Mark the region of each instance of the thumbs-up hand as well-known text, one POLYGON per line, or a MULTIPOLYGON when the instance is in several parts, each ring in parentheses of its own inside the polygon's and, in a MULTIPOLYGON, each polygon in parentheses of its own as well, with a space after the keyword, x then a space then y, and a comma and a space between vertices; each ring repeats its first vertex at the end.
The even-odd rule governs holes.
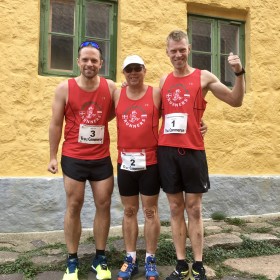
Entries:
POLYGON ((231 52, 228 57, 228 61, 232 69, 235 73, 239 73, 242 69, 242 65, 240 59, 238 55, 235 55, 231 52))

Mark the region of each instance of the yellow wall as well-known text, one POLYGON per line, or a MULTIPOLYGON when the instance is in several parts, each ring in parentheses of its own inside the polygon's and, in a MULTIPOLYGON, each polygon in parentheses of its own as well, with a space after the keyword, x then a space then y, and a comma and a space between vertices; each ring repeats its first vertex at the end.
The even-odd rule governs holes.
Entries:
MULTIPOLYGON (((246 69, 247 91, 242 108, 232 108, 207 94, 208 107, 204 118, 210 128, 205 139, 210 173, 217 174, 263 175, 264 174, 280 174, 280 77, 279 73, 280 63, 278 56, 280 52, 280 5, 277 1, 259 0, 238 0, 234 1, 224 0, 195 0, 191 1, 181 0, 168 1, 164 0, 119 0, 118 48, 118 67, 117 84, 124 80, 120 68, 124 57, 135 52, 143 57, 147 66, 147 83, 157 85, 161 75, 173 70, 165 52, 165 38, 172 29, 187 29, 187 12, 222 17, 227 14, 229 18, 246 20, 246 69)), ((51 112, 51 104, 54 88, 63 78, 38 76, 38 68, 40 4, 38 0, 25 1, 21 0, 2 0, 0 4, 1 11, 0 24, 0 47, 1 51, 0 76, 1 97, 0 108, 0 176, 50 176, 46 170, 49 158, 48 147, 48 128, 51 112)), ((115 121, 110 124, 112 148, 112 159, 116 163, 116 136, 115 121)))

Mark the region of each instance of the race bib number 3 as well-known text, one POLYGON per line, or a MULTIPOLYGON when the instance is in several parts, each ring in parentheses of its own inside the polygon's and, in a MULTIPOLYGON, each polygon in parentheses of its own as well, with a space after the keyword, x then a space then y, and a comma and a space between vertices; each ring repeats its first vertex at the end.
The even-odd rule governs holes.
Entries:
POLYGON ((121 169, 134 172, 135 171, 139 171, 146 170, 146 154, 144 153, 126 153, 122 152, 121 154, 122 162, 121 169))
POLYGON ((104 139, 104 135, 105 127, 103 126, 97 126, 80 124, 78 142, 88 144, 103 144, 104 139))
POLYGON ((188 114, 184 113, 174 113, 170 114, 167 114, 165 117, 165 123, 164 130, 164 134, 171 134, 175 133, 180 134, 184 134, 187 132, 187 128, 188 114))

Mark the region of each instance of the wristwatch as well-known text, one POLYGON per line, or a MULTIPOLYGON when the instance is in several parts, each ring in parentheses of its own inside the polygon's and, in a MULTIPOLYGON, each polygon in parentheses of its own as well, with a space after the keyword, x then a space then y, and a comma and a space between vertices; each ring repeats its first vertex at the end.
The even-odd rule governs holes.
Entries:
POLYGON ((245 74, 246 73, 244 68, 242 66, 242 70, 239 72, 238 73, 234 72, 235 76, 239 76, 245 74))

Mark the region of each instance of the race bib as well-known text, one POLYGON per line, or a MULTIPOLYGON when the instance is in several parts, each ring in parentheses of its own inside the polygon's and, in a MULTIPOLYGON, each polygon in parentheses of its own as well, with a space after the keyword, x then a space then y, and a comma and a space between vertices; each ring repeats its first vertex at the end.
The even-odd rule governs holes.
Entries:
POLYGON ((174 113, 170 114, 167 114, 165 117, 164 134, 171 134, 175 133, 180 134, 185 134, 187 131, 187 126, 188 114, 184 113, 174 113))
POLYGON ((146 155, 144 152, 138 153, 132 152, 134 153, 128 153, 122 152, 121 154, 122 162, 121 169, 134 172, 135 171, 139 171, 146 170, 146 155))
POLYGON ((101 126, 96 126, 90 125, 80 124, 78 142, 88 144, 103 144, 104 139, 104 135, 105 127, 100 125, 101 126))

